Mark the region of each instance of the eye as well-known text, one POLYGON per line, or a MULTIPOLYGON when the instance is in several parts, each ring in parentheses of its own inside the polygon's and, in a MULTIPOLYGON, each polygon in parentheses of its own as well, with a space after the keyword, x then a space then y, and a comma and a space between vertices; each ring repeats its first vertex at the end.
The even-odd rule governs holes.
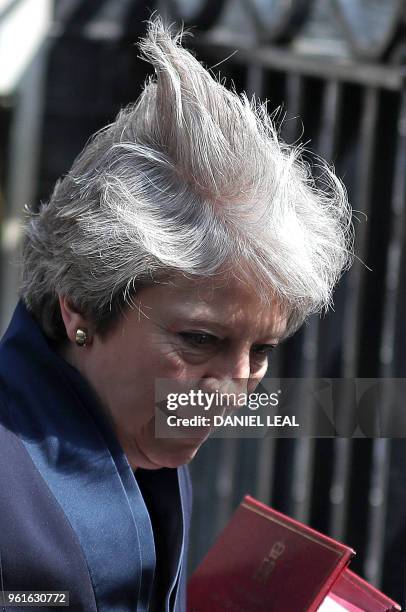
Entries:
POLYGON ((190 347, 201 348, 211 347, 215 346, 219 339, 214 335, 203 332, 180 332, 179 335, 183 341, 190 347))
POLYGON ((276 348, 275 345, 265 344, 258 344, 253 347, 253 351, 256 356, 269 358, 271 355, 274 349, 276 348))

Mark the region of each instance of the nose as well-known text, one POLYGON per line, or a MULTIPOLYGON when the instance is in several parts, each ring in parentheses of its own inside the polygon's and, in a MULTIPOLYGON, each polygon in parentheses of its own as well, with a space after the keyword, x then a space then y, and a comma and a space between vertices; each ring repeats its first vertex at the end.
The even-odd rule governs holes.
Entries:
POLYGON ((251 374, 251 362, 249 349, 231 354, 230 353, 219 355, 208 364, 206 372, 203 376, 205 385, 203 386, 219 390, 223 392, 234 393, 247 393, 250 386, 249 381, 251 374))
POLYGON ((251 364, 250 351, 245 352, 241 353, 234 358, 229 359, 225 359, 224 368, 226 376, 233 379, 242 379, 249 380, 251 373, 251 364))

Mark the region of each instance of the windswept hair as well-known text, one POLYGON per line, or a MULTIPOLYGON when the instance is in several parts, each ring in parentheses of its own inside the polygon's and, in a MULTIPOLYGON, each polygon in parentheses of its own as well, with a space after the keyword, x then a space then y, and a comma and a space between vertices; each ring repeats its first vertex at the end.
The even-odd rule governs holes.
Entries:
POLYGON ((343 185, 326 163, 319 160, 323 167, 323 188, 316 186, 307 163, 302 159, 300 146, 288 146, 280 140, 265 105, 224 88, 181 44, 181 34, 173 35, 160 19, 154 19, 140 45, 142 54, 155 68, 155 77, 148 80, 137 102, 121 111, 114 122, 97 133, 74 162, 70 172, 57 183, 49 202, 41 205, 39 212, 29 211, 24 240, 21 296, 48 336, 59 341, 66 337, 58 301, 58 293, 68 296, 77 309, 90 318, 100 333, 116 320, 122 307, 129 303, 139 289, 179 273, 205 279, 226 271, 246 280, 265 300, 279 299, 289 311, 288 333, 295 331, 308 315, 326 309, 331 303, 332 291, 342 272, 351 262, 352 240, 351 213, 343 185))

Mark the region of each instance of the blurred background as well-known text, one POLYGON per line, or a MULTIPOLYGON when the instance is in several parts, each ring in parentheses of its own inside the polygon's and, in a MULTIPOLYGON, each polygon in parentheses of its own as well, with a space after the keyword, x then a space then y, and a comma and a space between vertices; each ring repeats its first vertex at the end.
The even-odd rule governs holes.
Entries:
MULTIPOLYGON (((17 300, 19 236, 24 204, 48 199, 55 180, 68 169, 92 132, 112 121, 120 107, 136 99, 150 68, 139 59, 135 42, 145 29, 145 21, 155 9, 174 23, 184 22, 195 34, 184 41, 206 65, 226 77, 226 84, 268 100, 283 138, 290 143, 301 141, 334 164, 345 184, 355 213, 356 253, 366 266, 357 260, 335 293, 335 310, 322 319, 315 317, 276 353, 269 374, 281 377, 403 377, 406 363, 405 197, 406 193, 406 0, 168 0, 163 2, 126 0, 0 0, 0 201, 1 247, 0 270, 0 326, 3 333, 17 300)), ((211 439, 191 464, 195 495, 189 570, 197 565, 246 492, 357 549, 352 568, 405 606, 406 602, 406 440, 400 439, 211 439)), ((342 414, 348 407, 342 398, 342 414)))

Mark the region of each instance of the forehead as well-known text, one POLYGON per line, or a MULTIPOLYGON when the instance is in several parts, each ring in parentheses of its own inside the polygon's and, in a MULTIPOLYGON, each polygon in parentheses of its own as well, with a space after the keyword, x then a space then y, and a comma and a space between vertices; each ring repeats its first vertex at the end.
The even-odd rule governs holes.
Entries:
POLYGON ((232 330, 237 326, 241 329, 246 328, 256 333, 271 335, 276 339, 283 337, 286 329, 287 315, 276 298, 270 296, 268 303, 261 299, 253 286, 231 275, 225 275, 202 279, 190 278, 179 276, 169 281, 141 291, 138 295, 140 306, 150 308, 150 314, 156 313, 175 320, 199 324, 212 324, 227 331, 232 330))

